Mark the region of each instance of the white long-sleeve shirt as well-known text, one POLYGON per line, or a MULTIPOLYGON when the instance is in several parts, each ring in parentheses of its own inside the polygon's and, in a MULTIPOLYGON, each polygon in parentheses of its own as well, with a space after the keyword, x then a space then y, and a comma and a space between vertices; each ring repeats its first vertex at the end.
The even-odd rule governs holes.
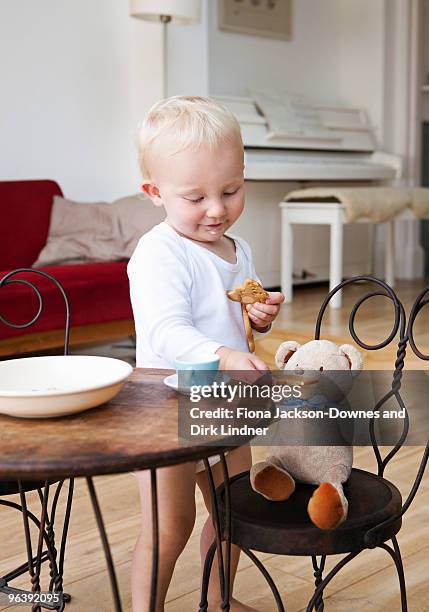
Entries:
POLYGON ((250 247, 243 239, 229 235, 234 240, 236 248, 236 263, 229 263, 214 253, 192 241, 179 235, 167 222, 162 222, 142 236, 128 264, 130 291, 136 330, 137 343, 136 362, 138 367, 174 368, 174 359, 185 358, 188 353, 213 354, 221 345, 240 351, 248 352, 247 342, 240 303, 227 299, 226 291, 242 284, 246 278, 257 279, 252 260, 250 247))

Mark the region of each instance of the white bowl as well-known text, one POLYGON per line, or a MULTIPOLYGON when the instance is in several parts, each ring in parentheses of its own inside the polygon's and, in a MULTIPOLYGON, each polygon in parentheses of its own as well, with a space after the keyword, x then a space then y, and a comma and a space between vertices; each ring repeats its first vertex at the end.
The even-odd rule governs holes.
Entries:
POLYGON ((23 358, 0 362, 0 413, 22 418, 43 418, 61 416, 76 413, 99 405, 110 400, 117 394, 132 371, 132 366, 124 361, 112 358, 95 356, 54 356, 23 358))

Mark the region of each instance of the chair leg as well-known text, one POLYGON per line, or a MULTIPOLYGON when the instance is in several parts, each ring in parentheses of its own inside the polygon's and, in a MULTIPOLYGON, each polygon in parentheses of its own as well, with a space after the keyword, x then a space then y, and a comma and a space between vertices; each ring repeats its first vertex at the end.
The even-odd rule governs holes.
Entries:
POLYGON ((380 544, 379 547, 385 550, 392 558, 395 564, 399 581, 401 602, 401 612, 408 612, 407 598, 406 589, 406 585, 401 555, 399 547, 397 540, 395 536, 393 536, 392 541, 393 545, 393 549, 385 544, 380 544))
MULTIPOLYGON (((312 560, 314 572, 315 584, 315 593, 323 580, 323 571, 325 566, 326 556, 321 556, 320 565, 318 565, 317 556, 312 555, 312 560)), ((323 590, 321 590, 318 595, 315 601, 314 605, 314 609, 318 612, 323 612, 324 608, 323 595, 323 590)))
POLYGON ((21 592, 9 586, 9 582, 26 573, 30 574, 32 583, 38 580, 35 575, 36 570, 40 574, 41 565, 48 560, 49 562, 51 580, 48 591, 61 592, 63 601, 55 610, 64 610, 64 603, 71 601, 71 596, 62 590, 63 565, 68 525, 70 516, 73 491, 73 479, 70 479, 70 483, 62 535, 59 562, 57 567, 57 551, 55 546, 54 535, 55 508, 63 482, 60 482, 55 493, 52 513, 50 519, 47 510, 49 483, 42 489, 38 489, 39 497, 45 514, 44 524, 28 509, 26 501, 26 493, 18 481, 21 498, 21 504, 0 498, 0 505, 19 510, 22 514, 26 539, 27 554, 31 554, 27 561, 21 565, 0 578, 0 593, 16 593, 21 592), (41 546, 38 550, 37 554, 33 557, 31 539, 28 528, 30 520, 39 532, 39 544, 43 541, 47 549, 43 551, 41 546))
MULTIPOLYGON (((29 565, 28 561, 24 563, 0 578, 0 583, 1 581, 0 587, 9 583, 9 582, 26 573, 29 572, 29 565)), ((43 563, 49 559, 48 551, 44 551, 41 557, 41 562, 43 563)), ((35 564, 37 560, 37 556, 33 556, 33 564, 35 564)))
MULTIPOLYGON (((216 539, 210 547, 205 560, 203 574, 201 590, 201 597, 198 612, 207 612, 208 606, 208 601, 207 597, 210 575, 217 546, 216 539)), ((253 552, 247 549, 241 549, 253 562, 263 575, 269 586, 276 602, 278 612, 285 612, 280 594, 272 578, 266 569, 253 552)))
POLYGON ((278 612, 285 612, 285 609, 283 605, 282 599, 278 590, 272 578, 267 570, 261 562, 256 556, 253 552, 248 549, 241 549, 253 562, 263 575, 269 586, 276 602, 278 612))
POLYGON ((323 594, 324 589, 329 583, 344 566, 352 560, 359 554, 363 551, 361 550, 355 552, 351 552, 340 560, 321 581, 319 585, 316 587, 315 591, 306 608, 306 612, 312 612, 320 595, 323 594))
POLYGON ((392 541, 395 552, 397 556, 398 562, 397 566, 398 576, 400 587, 401 600, 402 612, 407 612, 407 600, 406 585, 404 571, 400 549, 397 541, 396 536, 393 536, 392 541))

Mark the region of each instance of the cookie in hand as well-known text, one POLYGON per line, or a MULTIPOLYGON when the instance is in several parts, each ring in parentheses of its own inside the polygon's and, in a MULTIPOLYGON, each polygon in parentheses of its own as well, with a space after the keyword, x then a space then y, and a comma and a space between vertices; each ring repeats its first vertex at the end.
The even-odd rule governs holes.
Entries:
POLYGON ((258 302, 265 303, 269 296, 269 295, 257 281, 247 278, 242 285, 232 290, 226 292, 229 299, 233 301, 240 302, 242 306, 243 319, 248 343, 249 352, 253 353, 255 349, 253 334, 248 314, 246 309, 246 305, 258 302))

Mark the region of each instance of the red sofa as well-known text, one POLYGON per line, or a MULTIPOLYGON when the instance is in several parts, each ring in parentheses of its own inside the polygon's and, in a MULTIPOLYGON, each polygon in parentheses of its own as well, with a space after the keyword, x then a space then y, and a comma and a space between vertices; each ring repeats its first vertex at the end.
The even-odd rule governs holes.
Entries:
MULTIPOLYGON (((127 261, 48 266, 41 269, 51 274, 63 285, 70 302, 71 320, 70 343, 75 345, 109 340, 133 334, 134 330, 126 269, 127 261)), ((46 243, 54 195, 63 195, 57 182, 46 180, 0 182, 0 208, 1 214, 0 237, 0 278, 13 269, 31 266, 46 243)), ((41 318, 29 329, 12 329, 0 321, 0 356, 20 354, 62 345, 65 320, 64 303, 58 290, 52 282, 36 274, 24 273, 18 276, 33 282, 39 288, 44 300, 44 306, 41 318)), ((15 283, 0 287, 0 316, 16 323, 23 323, 31 319, 37 311, 38 301, 33 291, 27 287, 15 283)))

